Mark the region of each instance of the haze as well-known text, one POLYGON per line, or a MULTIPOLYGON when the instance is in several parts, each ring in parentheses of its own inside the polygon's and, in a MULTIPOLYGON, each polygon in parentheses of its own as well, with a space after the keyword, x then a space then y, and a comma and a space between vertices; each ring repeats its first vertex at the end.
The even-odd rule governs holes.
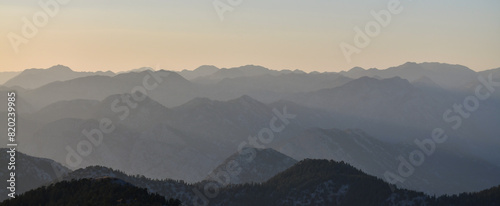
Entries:
POLYGON ((64 64, 77 71, 88 71, 105 70, 120 71, 155 65, 172 70, 193 69, 206 64, 222 67, 232 67, 249 64, 261 65, 274 69, 300 69, 306 71, 337 71, 350 69, 355 66, 385 68, 409 61, 420 62, 438 61, 464 65, 476 71, 497 68, 500 63, 499 55, 500 41, 498 37, 500 33, 500 1, 491 0, 479 1, 452 0, 442 1, 401 1, 404 11, 393 18, 391 24, 382 30, 360 54, 353 56, 352 62, 347 62, 339 48, 341 42, 353 43, 354 26, 364 27, 367 22, 374 20, 369 11, 385 9, 388 1, 312 1, 286 0, 266 1, 260 0, 244 1, 231 12, 226 12, 221 22, 211 1, 184 0, 180 1, 140 1, 122 0, 118 1, 74 0, 62 7, 59 13, 26 44, 21 46, 16 54, 7 37, 8 32, 21 33, 22 17, 30 19, 40 8, 37 1, 14 1, 0 0, 1 25, 0 30, 0 71, 19 71, 29 68, 45 68, 58 64, 64 64))

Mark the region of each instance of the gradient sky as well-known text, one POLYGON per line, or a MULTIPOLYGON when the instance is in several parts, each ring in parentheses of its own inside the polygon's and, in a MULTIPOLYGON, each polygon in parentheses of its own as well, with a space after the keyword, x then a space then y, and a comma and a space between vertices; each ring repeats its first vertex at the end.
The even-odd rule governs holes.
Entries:
POLYGON ((339 47, 340 42, 353 43, 355 25, 363 28, 366 23, 374 20, 369 11, 387 9, 387 0, 245 0, 232 11, 225 13, 225 20, 221 22, 210 0, 73 0, 62 6, 56 16, 49 18, 48 24, 15 53, 6 34, 12 32, 21 35, 22 17, 32 19, 33 15, 42 10, 36 0, 26 1, 0 0, 0 71, 15 71, 30 68, 46 68, 56 64, 66 65, 77 71, 107 70, 120 71, 147 66, 173 70, 194 69, 201 65, 214 65, 220 67, 231 67, 249 64, 261 65, 273 69, 300 69, 306 71, 335 71, 346 70, 355 66, 381 69, 402 64, 408 61, 419 62, 441 62, 464 65, 478 71, 500 67, 500 0, 401 0, 403 12, 393 16, 391 23, 358 54, 352 55, 352 62, 347 62, 339 47))

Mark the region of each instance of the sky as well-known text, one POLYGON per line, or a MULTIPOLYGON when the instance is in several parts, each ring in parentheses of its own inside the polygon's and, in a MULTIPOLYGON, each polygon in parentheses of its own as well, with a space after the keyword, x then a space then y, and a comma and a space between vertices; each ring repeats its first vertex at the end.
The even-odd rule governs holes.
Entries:
POLYGON ((77 71, 111 70, 116 72, 144 67, 151 67, 171 70, 194 69, 202 65, 214 65, 221 68, 227 68, 251 64, 264 66, 271 69, 300 69, 306 71, 323 71, 336 72, 357 66, 383 69, 409 62, 439 62, 464 65, 474 70, 479 71, 500 67, 500 1, 496 0, 352 0, 138 0, 42 0, 22 1, 0 0, 0 71, 19 71, 30 68, 47 68, 53 65, 63 64, 77 71), (392 17, 385 26, 377 22, 371 11, 378 13, 388 12, 392 17), (368 37, 369 44, 355 46, 356 27, 368 37), (57 2, 57 8, 50 5, 45 11, 40 4, 57 2), (346 44, 351 52, 349 61, 342 49, 346 44), (37 29, 36 33, 23 32, 23 27, 27 32, 30 24, 37 29), (365 25, 371 25, 371 35, 367 35, 365 25), (397 13, 392 8, 398 1, 397 13))

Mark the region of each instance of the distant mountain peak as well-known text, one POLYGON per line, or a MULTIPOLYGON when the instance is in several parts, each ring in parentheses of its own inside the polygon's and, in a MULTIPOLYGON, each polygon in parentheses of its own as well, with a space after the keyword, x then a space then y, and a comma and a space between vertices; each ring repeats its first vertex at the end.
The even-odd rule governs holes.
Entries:
POLYGON ((365 69, 361 67, 355 67, 351 68, 348 72, 361 72, 365 71, 365 69))
POLYGON ((461 72, 474 73, 474 71, 467 67, 462 65, 456 64, 452 64, 437 62, 424 62, 420 63, 412 62, 406 62, 406 63, 396 67, 392 67, 388 69, 392 69, 411 70, 433 71, 436 72, 436 71, 457 72, 461 72))
POLYGON ((402 65, 403 66, 407 66, 414 65, 412 66, 417 65, 419 64, 415 62, 414 62, 407 62, 402 65))
POLYGON ((33 68, 24 70, 21 74, 37 74, 47 72, 73 72, 73 70, 66 66, 58 64, 45 69, 41 68, 33 68))
POLYGON ((199 67, 192 71, 198 71, 202 72, 200 71, 207 72, 217 72, 215 71, 219 70, 219 68, 215 66, 211 65, 203 65, 199 67))
POLYGON ((73 71, 73 70, 66 66, 58 64, 58 65, 53 66, 47 69, 47 70, 56 71, 73 71))
POLYGON ((108 76, 112 76, 115 74, 111 72, 78 72, 74 71, 68 67, 63 65, 56 65, 46 69, 34 68, 25 70, 16 76, 8 80, 4 85, 11 87, 14 86, 19 86, 26 89, 33 89, 58 81, 65 81, 75 79, 81 77, 100 75, 108 76))
POLYGON ((230 68, 231 69, 238 69, 249 70, 254 69, 269 70, 269 69, 259 65, 248 64, 250 65, 246 65, 238 67, 230 68))
POLYGON ((393 70, 403 72, 413 71, 411 72, 423 71, 424 69, 421 65, 421 64, 414 62, 407 62, 403 64, 395 67, 391 67, 387 69, 388 71, 393 70))

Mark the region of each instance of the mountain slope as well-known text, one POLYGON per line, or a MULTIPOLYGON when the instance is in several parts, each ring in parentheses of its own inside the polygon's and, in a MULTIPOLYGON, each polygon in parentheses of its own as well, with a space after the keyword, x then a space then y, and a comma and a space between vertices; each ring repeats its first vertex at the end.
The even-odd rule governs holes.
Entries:
POLYGON ((437 198, 433 201, 434 205, 453 205, 457 206, 480 205, 485 205, 492 206, 500 204, 500 186, 496 186, 479 192, 471 193, 462 193, 458 195, 448 196, 441 196, 437 198))
POLYGON ((29 103, 20 93, 23 91, 19 92, 18 93, 17 89, 3 87, 1 88, 0 89, 0 100, 3 104, 0 105, 0 112, 7 112, 8 110, 8 97, 9 99, 8 93, 13 92, 15 92, 15 105, 16 112, 22 114, 31 113, 35 111, 33 104, 29 103))
POLYGON ((51 122, 37 131, 31 139, 30 154, 51 158, 73 169, 81 168, 93 165, 100 165, 119 169, 130 174, 141 174, 153 178, 171 178, 185 180, 191 182, 201 180, 217 163, 217 156, 210 152, 217 151, 214 143, 186 134, 165 124, 159 123, 143 131, 134 129, 122 124, 116 123, 112 132, 103 134, 98 120, 91 119, 87 120, 66 118, 51 122), (83 146, 83 150, 79 149, 82 145, 91 145, 90 148, 83 146))
MULTIPOLYGON (((428 135, 428 132, 437 127, 450 128, 450 123, 442 119, 446 110, 453 109, 457 102, 464 102, 464 98, 472 94, 466 93, 453 93, 440 90, 422 90, 410 84, 407 80, 397 77, 380 80, 368 77, 362 77, 339 87, 300 94, 292 95, 288 99, 304 106, 324 109, 334 113, 340 121, 335 128, 359 128, 376 137, 389 141, 400 141, 406 139, 413 139, 423 135, 428 135)), ((498 127, 491 126, 489 122, 500 122, 500 110, 497 103, 491 99, 481 102, 481 108, 474 112, 473 120, 468 120, 469 124, 463 124, 460 131, 452 130, 449 135, 464 137, 480 136, 478 142, 495 141, 494 135, 490 131, 498 131, 498 127)))
MULTIPOLYGON (((182 179, 190 182, 199 181, 224 158, 229 151, 216 142, 191 133, 189 128, 182 130, 170 126, 167 121, 178 118, 172 110, 147 97, 128 108, 127 103, 121 101, 124 95, 111 95, 101 102, 90 100, 76 100, 52 104, 40 111, 42 113, 53 111, 72 111, 68 113, 58 113, 47 116, 49 122, 45 122, 29 136, 22 139, 29 143, 20 145, 33 155, 51 158, 68 166, 75 169, 93 165, 101 165, 119 169, 131 174, 142 174, 149 177, 182 179), (89 154, 83 155, 77 153, 78 149, 82 144, 90 144, 89 154), (110 124, 103 128, 111 128, 109 132, 105 132, 100 124, 104 121, 110 124), (115 100, 120 102, 114 106, 128 109, 116 111, 112 105, 115 100), (81 162, 74 158, 68 163, 67 156, 74 156, 81 157, 81 162), (67 146, 71 148, 76 153, 68 152, 67 146)), ((36 113, 33 118, 41 118, 40 114, 36 113)))
MULTIPOLYGON (((478 73, 485 78, 488 78, 489 75, 492 75, 492 78, 494 82, 500 82, 500 68, 496 68, 498 69, 493 69, 480 72, 478 73)), ((496 100, 500 102, 500 90, 498 89, 496 89, 495 94, 494 92, 493 96, 496 100)), ((474 88, 477 84, 477 80, 475 78, 473 82, 472 80, 469 85, 473 85, 473 87, 469 89, 471 90, 469 91, 474 91, 473 89, 476 89, 474 88)))
POLYGON ((87 111, 93 113, 92 118, 95 119, 109 118, 113 122, 122 124, 136 131, 142 131, 154 126, 171 118, 172 112, 167 108, 158 102, 146 96, 144 97, 142 101, 135 102, 131 94, 115 94, 107 97, 96 105, 94 109, 87 111), (123 100, 128 99, 130 100, 123 100))
MULTIPOLYGON (((16 172, 16 194, 20 194, 46 184, 60 179, 70 171, 69 169, 54 161, 49 159, 39 158, 27 155, 19 151, 16 151, 16 160, 15 171, 9 171, 7 167, 10 157, 7 151, 10 149, 0 148, 0 164, 3 165, 0 169, 0 178, 5 181, 10 178, 10 172, 16 172)), ((1 201, 7 198, 8 190, 4 188, 9 186, 6 182, 1 185, 4 186, 0 192, 0 201, 1 201)))
POLYGON ((206 179, 208 181, 215 181, 211 175, 217 176, 219 174, 225 173, 229 174, 229 178, 228 182, 231 184, 258 183, 266 181, 270 178, 294 165, 297 161, 287 156, 272 149, 254 149, 255 153, 252 159, 249 155, 242 153, 237 153, 232 155, 228 158, 220 165, 212 171, 206 179), (232 170, 233 165, 236 164, 238 169, 232 170))
POLYGON ((87 119, 91 118, 94 113, 95 108, 100 102, 96 100, 92 100, 77 99, 73 100, 68 100, 56 102, 47 106, 32 114, 29 118, 35 121, 48 123, 54 121, 65 118, 74 118, 87 119))
MULTIPOLYGON (((211 100, 207 98, 196 98, 181 106, 172 108, 173 116, 177 117, 169 122, 173 127, 178 128, 185 131, 189 131, 193 128, 197 128, 193 133, 204 137, 213 141, 227 141, 239 144, 242 140, 247 139, 248 135, 253 135, 263 128, 269 127, 269 122, 272 118, 274 114, 272 108, 246 95, 240 96, 242 97, 227 101, 221 101, 211 100)), ((279 111, 283 108, 277 108, 279 111)), ((232 152, 225 157, 234 153, 232 152)), ((232 148, 236 148, 236 145, 232 148)))
MULTIPOLYGON (((397 173, 400 162, 399 157, 408 159, 408 155, 419 148, 415 143, 401 144, 384 142, 372 137, 360 130, 351 129, 347 130, 311 128, 293 137, 289 137, 288 141, 274 146, 275 149, 293 158, 300 160, 308 158, 329 159, 346 162, 360 169, 368 174, 381 178, 385 178, 385 172, 397 173)), ((404 183, 397 182, 399 187, 425 192, 429 194, 455 194, 461 192, 471 192, 480 190, 500 184, 500 179, 497 174, 500 173, 500 168, 472 154, 461 151, 460 147, 455 147, 454 142, 448 142, 447 145, 437 145, 432 156, 426 156, 423 164, 415 168, 410 177, 404 179, 404 183)))
POLYGON ((431 79, 430 78, 426 76, 422 76, 422 77, 411 82, 413 86, 414 85, 417 88, 431 90, 435 89, 442 90, 442 88, 431 79))
POLYGON ((12 78, 16 76, 22 72, 0 72, 0 85, 4 84, 6 82, 12 78))
POLYGON ((479 74, 486 76, 489 76, 487 75, 492 74, 493 79, 500 79, 500 68, 495 68, 497 69, 492 69, 479 72, 479 74))

